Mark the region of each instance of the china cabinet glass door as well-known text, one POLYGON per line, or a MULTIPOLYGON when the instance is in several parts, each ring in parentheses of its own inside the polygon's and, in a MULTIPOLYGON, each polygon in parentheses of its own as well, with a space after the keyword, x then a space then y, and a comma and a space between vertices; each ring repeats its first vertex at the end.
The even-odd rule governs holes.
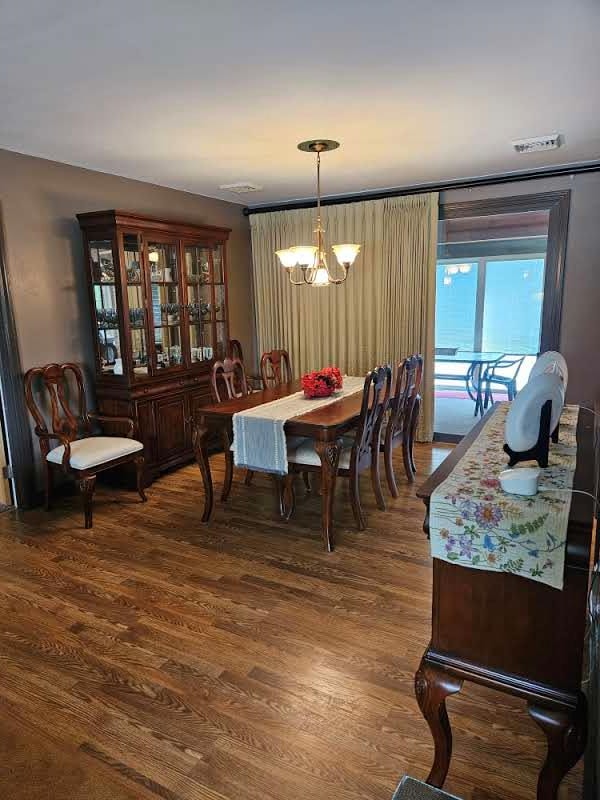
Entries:
POLYGON ((149 241, 147 251, 150 283, 152 314, 152 326, 154 342, 154 371, 158 372, 179 367, 183 364, 182 341, 181 331, 182 311, 180 292, 180 275, 176 243, 149 241))
POLYGON ((97 334, 98 357, 101 371, 105 374, 123 375, 123 365, 121 343, 121 333, 119 323, 119 307, 116 286, 116 268, 113 251, 112 240, 107 239, 89 241, 89 251, 92 274, 92 286, 97 334))
POLYGON ((209 248, 199 245, 184 245, 185 270, 186 268, 190 357, 191 364, 195 364, 212 359, 215 351, 214 326, 215 312, 213 294, 213 275, 209 248))
POLYGON ((147 377, 149 370, 146 331, 145 291, 142 264, 142 258, 141 237, 136 233, 129 234, 125 233, 123 237, 123 248, 126 286, 128 307, 130 343, 134 378, 139 379, 147 377))
POLYGON ((215 347, 217 358, 224 358, 226 353, 227 343, 227 311, 223 256, 223 246, 219 244, 214 246, 212 250, 213 273, 214 279, 214 301, 215 323, 215 347))

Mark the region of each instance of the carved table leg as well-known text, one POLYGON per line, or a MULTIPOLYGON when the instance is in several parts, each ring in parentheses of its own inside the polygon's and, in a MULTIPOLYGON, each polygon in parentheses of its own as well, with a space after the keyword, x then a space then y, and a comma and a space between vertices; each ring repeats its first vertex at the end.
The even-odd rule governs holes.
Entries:
POLYGON ((231 449, 232 440, 229 432, 225 427, 222 432, 222 438, 224 451, 225 465, 225 471, 224 482, 221 497, 221 501, 224 502, 227 500, 231 490, 233 477, 233 470, 234 462, 233 453, 231 449))
POLYGON ((281 478, 282 496, 282 516, 284 516, 286 520, 290 519, 294 512, 295 507, 294 475, 293 473, 289 473, 281 478))
POLYGON ((147 502, 147 497, 144 490, 144 468, 145 460, 144 456, 139 456, 134 459, 136 469, 136 473, 137 491, 141 498, 142 502, 147 502))
POLYGON ((332 551, 334 546, 332 525, 333 527, 333 503, 341 445, 341 439, 327 442, 315 441, 315 448, 321 460, 322 515, 322 535, 325 548, 328 552, 332 551))
POLYGON ((93 520, 92 506, 96 480, 96 475, 91 475, 78 480, 78 487, 83 497, 84 511, 85 528, 88 529, 92 528, 93 520))
POLYGON ((557 800, 559 783, 577 762, 585 750, 587 723, 586 699, 582 694, 579 705, 574 709, 549 709, 533 703, 528 704, 529 714, 542 729, 547 739, 547 757, 538 778, 537 800, 557 800))
POLYGON ((204 423, 203 418, 200 423, 193 422, 193 434, 192 438, 194 453, 201 472, 204 488, 204 507, 202 517, 202 522, 208 522, 212 513, 213 505, 213 487, 207 448, 206 441, 209 429, 204 423))
POLYGON ((422 713, 428 724, 434 740, 435 751, 434 762, 426 782, 438 788, 442 788, 449 768, 452 752, 452 737, 451 728, 445 704, 446 697, 461 690, 463 681, 450 675, 442 670, 422 661, 420 666, 415 676, 415 694, 422 713))

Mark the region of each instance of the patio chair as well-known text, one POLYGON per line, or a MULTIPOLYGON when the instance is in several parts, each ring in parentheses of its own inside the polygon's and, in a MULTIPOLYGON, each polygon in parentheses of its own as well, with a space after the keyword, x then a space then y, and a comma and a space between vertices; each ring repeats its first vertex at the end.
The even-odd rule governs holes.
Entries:
POLYGON ((517 393, 516 380, 526 356, 505 356, 499 361, 487 368, 482 378, 482 382, 485 387, 485 391, 484 410, 493 402, 492 385, 497 385, 506 389, 509 401, 513 400, 517 393), (501 374, 497 370, 509 370, 508 374, 501 374))

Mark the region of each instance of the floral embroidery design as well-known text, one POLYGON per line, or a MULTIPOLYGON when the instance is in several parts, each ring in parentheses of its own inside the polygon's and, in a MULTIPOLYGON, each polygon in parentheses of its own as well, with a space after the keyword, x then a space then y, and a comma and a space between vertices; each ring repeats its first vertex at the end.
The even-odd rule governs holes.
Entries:
POLYGON ((504 402, 494 413, 486 427, 449 476, 432 494, 430 508, 430 522, 431 552, 433 557, 474 568, 510 572, 562 589, 563 581, 566 535, 572 495, 567 490, 572 488, 576 463, 576 432, 579 408, 566 405, 561 418, 558 444, 551 444, 549 466, 541 472, 540 485, 553 491, 545 491, 529 498, 506 494, 501 489, 497 475, 507 466, 507 457, 503 451, 505 422, 509 404, 504 402))

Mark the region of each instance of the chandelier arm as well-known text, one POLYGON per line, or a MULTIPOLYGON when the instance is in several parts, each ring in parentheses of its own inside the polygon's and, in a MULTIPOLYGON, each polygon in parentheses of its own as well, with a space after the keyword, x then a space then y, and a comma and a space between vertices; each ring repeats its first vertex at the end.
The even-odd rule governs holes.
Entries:
POLYGON ((293 273, 294 269, 298 269, 298 267, 291 267, 287 269, 287 271, 289 280, 291 285, 298 286, 304 285, 305 281, 304 276, 304 271, 302 271, 302 280, 294 280, 293 273))

